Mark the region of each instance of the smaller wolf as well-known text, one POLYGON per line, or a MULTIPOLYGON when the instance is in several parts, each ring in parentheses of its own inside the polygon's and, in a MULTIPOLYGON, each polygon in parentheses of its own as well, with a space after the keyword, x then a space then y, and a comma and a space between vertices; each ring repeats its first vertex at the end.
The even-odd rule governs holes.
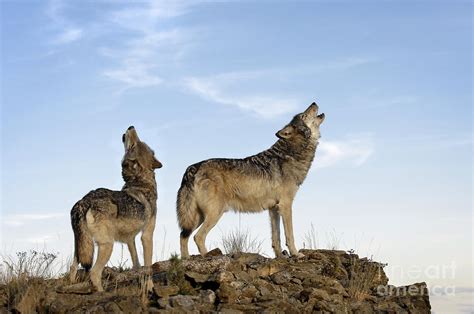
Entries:
POLYGON ((281 130, 275 134, 279 139, 271 148, 253 156, 242 159, 211 159, 197 163, 188 167, 183 177, 177 200, 177 212, 178 222, 181 229, 180 241, 181 249, 181 255, 184 259, 189 256, 188 247, 188 240, 193 231, 200 227, 194 238, 201 255, 206 254, 205 240, 208 233, 216 224, 223 214, 230 209, 239 212, 253 213, 269 209, 272 232, 272 246, 277 257, 281 256, 280 229, 280 215, 283 219, 287 246, 292 256, 298 253, 294 243, 292 217, 292 204, 299 187, 305 179, 314 158, 320 135, 319 127, 325 119, 325 114, 318 115, 318 106, 313 102, 303 113, 298 114, 281 130))
POLYGON ((125 182, 121 191, 114 191, 102 188, 90 192, 74 205, 71 211, 71 222, 74 233, 75 245, 74 257, 70 272, 70 281, 75 283, 78 265, 80 263, 90 274, 91 281, 97 291, 103 291, 101 276, 104 267, 110 258, 115 241, 126 243, 130 252, 134 268, 140 267, 135 242, 135 237, 140 231, 144 254, 144 266, 151 266, 152 261, 153 239, 156 217, 157 186, 156 184, 154 170, 162 167, 161 162, 156 159, 153 151, 144 142, 140 141, 135 128, 131 125, 122 136, 125 152, 122 162, 122 176, 125 182), (96 262, 92 268, 94 252, 94 240, 98 246, 98 254, 96 262))

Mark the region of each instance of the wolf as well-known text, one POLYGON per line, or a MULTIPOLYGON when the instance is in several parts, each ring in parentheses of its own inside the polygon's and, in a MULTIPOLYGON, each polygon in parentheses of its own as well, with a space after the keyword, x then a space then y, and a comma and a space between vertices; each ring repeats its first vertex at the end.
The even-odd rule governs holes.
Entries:
POLYGON ((282 129, 276 133, 278 140, 272 147, 258 154, 242 159, 210 159, 189 166, 184 174, 177 198, 177 219, 181 229, 180 238, 181 257, 185 258, 189 257, 188 244, 189 236, 201 225, 194 238, 201 255, 206 255, 205 239, 207 235, 226 211, 233 210, 237 212, 252 213, 268 210, 271 222, 272 236, 272 246, 276 256, 281 258, 280 225, 280 216, 282 216, 287 246, 291 255, 295 256, 298 252, 294 243, 292 217, 292 204, 299 187, 305 179, 313 161, 321 134, 319 129, 325 118, 324 113, 318 115, 319 109, 317 103, 312 103, 305 111, 297 115, 282 129))
POLYGON ((152 262, 153 238, 156 216, 157 187, 154 170, 162 167, 161 162, 155 157, 154 152, 149 146, 140 140, 134 127, 130 126, 122 136, 125 152, 122 162, 122 176, 125 182, 121 191, 114 191, 103 188, 96 189, 90 192, 74 205, 71 211, 71 223, 74 234, 74 256, 70 271, 70 281, 75 283, 78 265, 81 264, 90 275, 90 279, 96 291, 103 291, 101 280, 102 272, 111 255, 113 247, 115 241, 126 243, 130 252, 134 269, 140 267, 135 242, 135 236, 142 231, 141 241, 143 246, 145 266, 151 266, 152 262), (98 254, 97 259, 93 267, 94 241, 98 246, 98 254))

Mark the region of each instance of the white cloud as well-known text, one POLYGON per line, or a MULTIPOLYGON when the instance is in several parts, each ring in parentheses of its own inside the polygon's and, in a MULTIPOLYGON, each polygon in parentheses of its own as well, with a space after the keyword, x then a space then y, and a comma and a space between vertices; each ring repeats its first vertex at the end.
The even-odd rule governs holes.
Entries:
POLYGON ((198 2, 195 1, 178 1, 149 0, 139 2, 134 5, 131 5, 122 10, 117 11, 112 14, 110 18, 113 22, 120 25, 126 29, 138 31, 144 33, 146 33, 154 31, 158 22, 162 20, 174 18, 182 15, 188 12, 190 7, 198 2))
POLYGON ((43 220, 55 219, 64 217, 66 215, 63 213, 45 213, 41 214, 21 214, 9 215, 5 216, 3 221, 5 225, 16 226, 20 226, 31 222, 43 220))
POLYGON ((219 104, 234 106, 246 111, 252 112, 264 118, 270 118, 294 111, 299 103, 298 99, 289 97, 275 95, 276 93, 272 91, 271 96, 252 93, 236 93, 232 90, 239 85, 239 83, 245 80, 254 79, 263 74, 260 72, 243 72, 237 73, 222 74, 214 77, 200 78, 194 77, 185 79, 185 86, 191 91, 203 98, 219 104))
POLYGON ((102 55, 116 61, 117 65, 113 68, 103 71, 106 77, 124 84, 126 88, 147 87, 159 85, 164 81, 158 73, 160 66, 165 66, 176 61, 183 52, 184 48, 183 41, 187 37, 188 31, 174 27, 167 27, 161 22, 177 17, 186 13, 193 2, 171 1, 148 1, 137 4, 131 4, 125 8, 112 13, 109 17, 109 21, 115 26, 116 31, 126 32, 131 37, 120 47, 102 47, 100 51, 102 55))
POLYGON ((357 66, 364 65, 375 62, 378 60, 374 58, 358 57, 349 57, 342 59, 328 62, 318 67, 322 70, 346 70, 357 66))
POLYGON ((366 162, 373 154, 375 150, 374 142, 372 136, 368 135, 362 135, 358 136, 354 136, 347 139, 339 140, 321 140, 317 150, 317 156, 315 160, 315 169, 329 167, 341 164, 347 164, 356 167, 360 166, 366 162))
POLYGON ((151 73, 151 70, 153 67, 137 60, 128 59, 123 62, 121 67, 113 70, 104 71, 103 74, 108 77, 123 83, 129 88, 136 87, 147 87, 161 84, 163 80, 159 77, 151 73))
POLYGON ((48 4, 46 11, 46 15, 50 18, 53 24, 53 28, 59 30, 57 35, 55 35, 51 42, 56 45, 62 45, 71 43, 78 40, 83 37, 84 32, 83 29, 73 25, 64 15, 63 12, 65 4, 63 0, 51 0, 48 4))
POLYGON ((56 44, 66 44, 71 43, 81 38, 83 34, 83 30, 79 28, 68 28, 65 30, 56 37, 53 41, 56 44))

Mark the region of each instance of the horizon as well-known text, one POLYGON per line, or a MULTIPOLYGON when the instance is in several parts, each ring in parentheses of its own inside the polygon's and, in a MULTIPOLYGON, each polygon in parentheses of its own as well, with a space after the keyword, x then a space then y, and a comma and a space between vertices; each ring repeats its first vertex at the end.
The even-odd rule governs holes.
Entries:
MULTIPOLYGON (((243 158, 267 149, 277 140, 274 134, 314 100, 326 116, 314 162, 294 201, 293 216, 296 247, 302 250, 305 236, 314 228, 320 247, 336 246, 388 264, 386 269, 391 284, 402 285, 426 280, 432 294, 430 298, 434 313, 469 313, 474 306, 472 184, 472 5, 469 1, 363 2, 302 2, 196 1, 86 2, 55 0, 47 1, 1 2, 1 81, 1 169, 0 251, 3 257, 34 248, 58 253, 65 263, 72 254, 73 238, 68 212, 88 191, 101 187, 120 191, 122 184, 120 162, 123 156, 122 133, 134 124, 142 140, 152 148, 164 167, 155 171, 158 187, 158 214, 154 237, 154 262, 179 251, 179 230, 176 220, 175 197, 186 167, 207 158, 243 158)), ((273 258, 268 213, 238 214, 227 212, 207 237, 208 250, 221 246, 221 236, 237 228, 262 241, 263 253, 273 258)), ((116 243, 110 263, 115 264, 121 259, 121 245, 116 243)), ((198 254, 192 238, 189 243, 190 254, 198 254)), ((143 263, 140 239, 135 240, 143 263)), ((131 263, 127 248, 122 255, 131 263)))

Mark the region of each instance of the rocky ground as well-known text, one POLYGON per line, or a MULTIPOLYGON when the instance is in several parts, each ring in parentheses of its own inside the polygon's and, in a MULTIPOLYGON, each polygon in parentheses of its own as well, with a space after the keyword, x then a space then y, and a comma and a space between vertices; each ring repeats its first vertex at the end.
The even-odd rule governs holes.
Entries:
POLYGON ((394 287, 389 285, 382 264, 359 257, 355 254, 342 251, 320 250, 300 250, 304 257, 272 259, 255 254, 244 253, 231 255, 222 255, 219 250, 213 250, 205 257, 195 256, 183 261, 173 258, 169 261, 155 263, 151 271, 143 269, 122 271, 106 267, 103 276, 105 292, 93 292, 88 284, 68 285, 66 279, 29 279, 24 287, 0 286, 0 312, 19 312, 86 313, 123 312, 129 313, 148 312, 169 312, 173 313, 192 312, 250 312, 265 312, 365 313, 430 313, 430 301, 425 283, 418 283, 405 287, 394 287))

